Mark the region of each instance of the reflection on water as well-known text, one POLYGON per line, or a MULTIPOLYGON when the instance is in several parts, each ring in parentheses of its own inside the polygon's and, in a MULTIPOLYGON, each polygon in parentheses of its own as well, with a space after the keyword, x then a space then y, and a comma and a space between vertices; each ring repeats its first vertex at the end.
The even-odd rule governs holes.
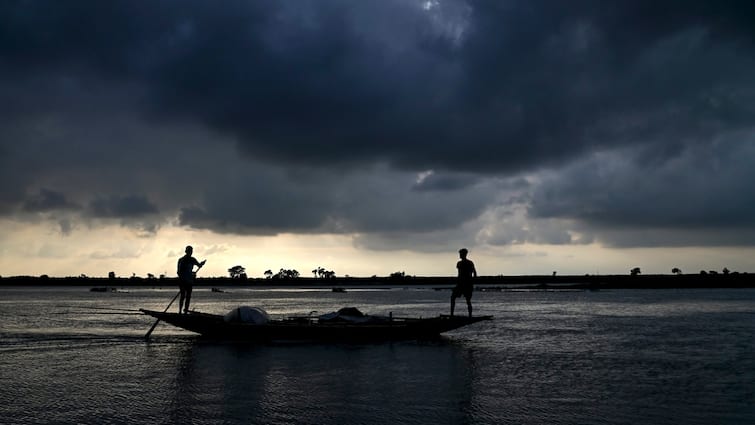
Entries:
POLYGON ((465 349, 448 343, 403 343, 351 346, 301 345, 267 346, 194 344, 185 347, 172 395, 170 421, 183 423, 200 418, 218 418, 235 423, 247 423, 264 419, 264 423, 437 423, 450 420, 454 423, 467 423, 472 394, 471 389, 474 371, 465 349))
MULTIPOLYGON (((349 345, 305 344, 256 345, 207 343, 184 331, 160 324, 148 344, 142 339, 153 320, 133 312, 140 307, 163 309, 175 291, 132 290, 128 293, 89 293, 86 288, 0 289, 0 423, 221 423, 308 424, 341 423, 599 424, 672 423, 698 424, 755 423, 755 290, 642 291, 474 293, 475 312, 494 315, 497 319, 454 331, 441 341, 349 345)), ((350 292, 228 289, 225 294, 198 290, 194 300, 201 311, 221 313, 239 305, 262 305, 274 316, 332 311, 344 306, 355 306, 368 313, 431 317, 447 310, 450 292, 422 289, 350 292)))

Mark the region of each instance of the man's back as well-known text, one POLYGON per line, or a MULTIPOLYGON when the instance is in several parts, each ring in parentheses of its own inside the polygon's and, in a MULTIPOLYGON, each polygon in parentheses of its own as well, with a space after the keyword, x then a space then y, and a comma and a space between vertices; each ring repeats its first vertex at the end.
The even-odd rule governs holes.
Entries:
POLYGON ((476 273, 474 263, 470 260, 463 258, 457 263, 458 275, 459 278, 465 278, 465 279, 473 277, 476 273))
POLYGON ((179 278, 184 279, 191 279, 193 276, 193 266, 198 264, 197 260, 191 256, 187 254, 178 260, 177 271, 179 278))

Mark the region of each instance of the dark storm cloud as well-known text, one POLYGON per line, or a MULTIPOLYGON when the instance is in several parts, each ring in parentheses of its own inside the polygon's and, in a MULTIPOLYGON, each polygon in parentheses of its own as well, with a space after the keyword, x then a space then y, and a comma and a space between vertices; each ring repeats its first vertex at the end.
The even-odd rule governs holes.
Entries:
POLYGON ((712 145, 688 148, 671 160, 659 162, 643 151, 600 155, 579 162, 546 180, 534 191, 529 211, 531 217, 546 218, 566 218, 589 224, 592 232, 601 232, 603 242, 621 246, 633 246, 643 239, 646 245, 723 245, 726 241, 740 245, 752 245, 755 226, 755 203, 750 186, 755 176, 755 169, 751 166, 755 153, 755 136, 735 134, 712 145), (684 233, 695 228, 697 233, 684 233))
POLYGON ((471 175, 456 175, 440 174, 433 172, 428 172, 421 177, 415 184, 412 189, 418 191, 451 191, 462 190, 470 186, 479 181, 479 177, 471 175))
POLYGON ((157 207, 143 196, 137 195, 129 195, 120 197, 96 198, 89 206, 89 211, 92 216, 98 218, 136 218, 159 213, 157 207))
MULTIPOLYGON (((60 209, 70 204, 89 205, 90 216, 122 218, 180 212, 181 224, 226 232, 267 234, 285 231, 431 231, 458 226, 503 203, 493 185, 480 184, 487 179, 553 171, 555 177, 533 180, 529 213, 538 220, 565 219, 582 223, 585 232, 616 227, 673 228, 752 227, 754 197, 742 182, 751 181, 752 138, 755 116, 755 5, 748 1, 435 1, 245 1, 165 1, 153 2, 111 1, 9 1, 0 3, 0 104, 0 178, 13 183, 0 189, 0 211, 60 209), (242 184, 227 180, 244 161, 212 156, 232 139, 249 164, 343 171, 343 175, 313 172, 305 183, 267 171, 239 173, 254 183, 242 184), (189 122, 209 135, 188 145, 166 140, 142 127, 184 126, 189 122), (182 175, 193 163, 203 159, 204 179, 182 175), (381 175, 361 171, 377 163, 391 166, 381 175), (402 172, 428 172, 417 181, 407 182, 402 172), (135 126, 119 124, 120 119, 140 122, 135 126)), ((495 240, 568 240, 563 233, 544 224, 542 233, 497 234, 495 240)))
POLYGON ((225 2, 222 8, 203 2, 164 2, 150 3, 118 2, 4 2, 0 20, 3 63, 13 72, 47 72, 65 69, 142 82, 148 89, 146 101, 155 116, 199 121, 240 138, 240 145, 251 154, 288 161, 341 163, 382 158, 406 167, 504 171, 570 158, 596 146, 648 142, 669 136, 679 139, 699 139, 719 126, 740 126, 750 121, 740 110, 753 99, 738 89, 751 87, 754 7, 745 2, 622 2, 609 5, 598 1, 554 2, 395 2, 365 3, 342 1, 300 2, 225 2))
POLYGON ((226 233, 253 234, 272 234, 288 231, 305 233, 320 232, 336 233, 369 232, 375 233, 394 232, 405 234, 429 232, 456 226, 479 215, 489 202, 490 184, 468 185, 465 190, 417 191, 413 189, 415 175, 408 173, 395 173, 380 167, 376 167, 349 174, 345 179, 342 174, 310 170, 291 174, 261 170, 238 172, 228 175, 224 183, 207 194, 202 207, 194 206, 181 209, 180 218, 181 224, 197 228, 204 228, 226 233))
POLYGON ((79 207, 67 200, 64 194, 49 189, 41 188, 39 192, 31 196, 24 202, 23 209, 29 212, 44 212, 60 210, 75 209, 79 209, 79 207))

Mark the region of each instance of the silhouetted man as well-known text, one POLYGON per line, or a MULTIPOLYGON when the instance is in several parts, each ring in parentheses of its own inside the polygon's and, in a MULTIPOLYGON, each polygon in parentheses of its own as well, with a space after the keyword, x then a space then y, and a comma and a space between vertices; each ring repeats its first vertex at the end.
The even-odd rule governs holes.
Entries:
POLYGON ((451 303, 450 312, 452 316, 454 315, 455 303, 457 297, 464 296, 467 304, 469 317, 472 317, 472 310, 471 299, 473 291, 473 278, 477 277, 477 273, 473 262, 467 258, 468 251, 465 247, 459 250, 460 261, 458 261, 456 266, 458 271, 458 280, 457 284, 453 289, 451 297, 451 303))
POLYGON ((191 297, 193 283, 195 279, 196 273, 193 269, 194 266, 198 266, 198 270, 206 263, 206 259, 200 263, 192 255, 194 249, 190 246, 186 246, 185 251, 186 255, 179 259, 177 265, 177 272, 179 279, 180 298, 179 299, 179 313, 183 312, 188 314, 191 297))

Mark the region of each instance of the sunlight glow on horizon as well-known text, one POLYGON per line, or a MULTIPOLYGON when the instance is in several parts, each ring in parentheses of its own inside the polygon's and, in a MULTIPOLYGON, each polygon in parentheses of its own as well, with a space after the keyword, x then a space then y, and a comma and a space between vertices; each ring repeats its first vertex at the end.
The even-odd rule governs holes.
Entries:
MULTIPOLYGON (((175 276, 175 265, 187 244, 194 247, 194 257, 208 260, 200 275, 206 277, 228 276, 228 269, 236 265, 244 266, 249 278, 262 278, 266 270, 296 269, 303 278, 312 276, 311 270, 321 267, 334 271, 338 277, 350 276, 357 277, 386 276, 400 270, 411 276, 455 276, 458 247, 449 247, 448 252, 430 253, 407 251, 374 251, 355 248, 351 235, 304 235, 284 234, 266 237, 229 235, 170 226, 162 227, 156 236, 144 237, 130 229, 115 225, 95 229, 79 228, 66 237, 48 225, 39 223, 33 224, 3 220, 0 224, 0 237, 3 243, 0 249, 0 276, 40 275, 106 277, 111 270, 121 277, 156 275, 175 276)), ((695 274, 702 270, 721 270, 725 267, 732 271, 749 272, 755 248, 651 248, 611 249, 595 245, 544 245, 522 244, 503 246, 469 246, 471 259, 475 262, 480 276, 515 275, 550 275, 554 270, 560 275, 608 274, 628 274, 631 268, 639 266, 644 274, 669 274, 673 267, 680 267, 684 273, 695 274)))

